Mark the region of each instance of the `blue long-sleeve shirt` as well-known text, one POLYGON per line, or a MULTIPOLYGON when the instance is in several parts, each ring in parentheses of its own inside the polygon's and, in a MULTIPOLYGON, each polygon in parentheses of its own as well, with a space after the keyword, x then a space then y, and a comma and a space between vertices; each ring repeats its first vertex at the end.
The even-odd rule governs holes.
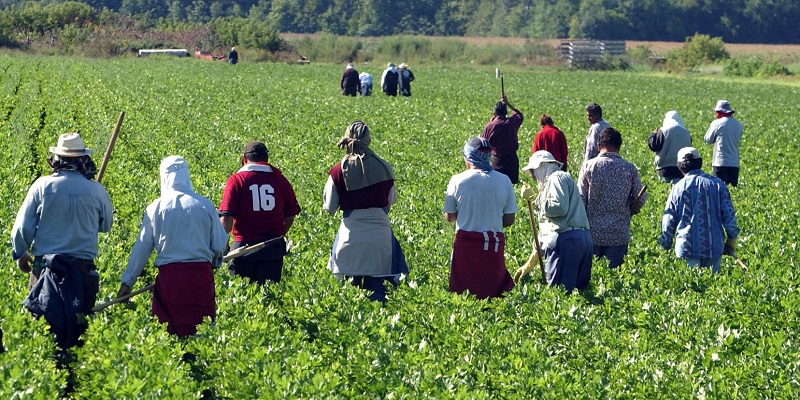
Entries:
POLYGON ((111 228, 113 220, 112 205, 108 194, 100 183, 87 179, 76 171, 60 171, 56 173, 38 178, 30 188, 18 212, 11 232, 12 252, 12 259, 17 260, 30 250, 32 256, 43 256, 47 254, 66 254, 83 259, 95 259, 98 251, 98 232, 108 232, 111 228))
POLYGON ((729 191, 725 183, 718 178, 705 173, 700 168, 686 173, 683 179, 674 185, 668 198, 662 218, 662 233, 657 242, 665 249, 670 249, 674 237, 676 237, 675 252, 677 257, 685 259, 716 259, 722 256, 726 237, 735 239, 739 233, 735 213, 729 191))

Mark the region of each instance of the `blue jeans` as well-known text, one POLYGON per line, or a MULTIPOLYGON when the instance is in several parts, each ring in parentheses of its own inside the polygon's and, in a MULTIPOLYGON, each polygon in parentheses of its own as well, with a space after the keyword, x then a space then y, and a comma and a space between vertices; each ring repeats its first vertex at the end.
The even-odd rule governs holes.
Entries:
POLYGON ((393 277, 383 277, 361 276, 355 276, 349 277, 347 278, 352 278, 351 284, 372 293, 368 298, 373 301, 377 301, 385 303, 387 301, 386 296, 387 291, 384 282, 388 282, 395 286, 396 284, 393 277))
POLYGON ((721 258, 717 258, 713 259, 685 259, 689 267, 693 268, 697 267, 706 268, 711 267, 713 273, 718 273, 720 269, 720 264, 721 258))
POLYGON ((624 263, 624 257, 627 253, 628 249, 628 244, 623 245, 615 246, 601 246, 593 245, 593 255, 598 258, 605 257, 609 260, 609 268, 613 269, 618 267, 624 263))
POLYGON ((545 273, 547 282, 549 286, 563 285, 569 294, 574 289, 583 290, 587 288, 591 277, 592 259, 592 243, 589 231, 584 229, 575 229, 559 233, 555 249, 545 249, 545 273))

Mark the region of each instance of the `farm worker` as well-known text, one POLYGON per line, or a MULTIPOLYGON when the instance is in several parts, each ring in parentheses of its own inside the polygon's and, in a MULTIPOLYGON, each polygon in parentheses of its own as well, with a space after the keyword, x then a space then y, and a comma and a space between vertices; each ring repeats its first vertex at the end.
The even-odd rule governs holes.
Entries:
POLYGON ((714 108, 716 118, 710 125, 704 136, 704 142, 709 145, 714 144, 712 164, 712 174, 720 179, 727 184, 734 186, 738 186, 738 181, 740 161, 740 151, 739 147, 743 132, 743 127, 741 123, 732 117, 734 112, 727 100, 719 100, 714 108))
POLYGON ((372 93, 373 80, 372 75, 366 72, 359 73, 360 89, 360 94, 363 96, 370 96, 372 93))
POLYGON ((112 205, 108 194, 101 184, 93 180, 96 173, 95 165, 90 156, 93 150, 86 148, 79 133, 65 133, 60 136, 56 146, 48 148, 51 154, 47 160, 51 168, 49 175, 38 178, 29 189, 16 217, 11 232, 11 255, 21 272, 29 274, 29 295, 23 303, 37 317, 44 315, 55 334, 58 344, 65 349, 78 343, 78 338, 87 328, 84 316, 90 313, 95 304, 99 286, 99 277, 93 260, 98 254, 98 233, 111 230, 113 219, 112 205))
POLYGON ((389 62, 386 69, 383 72, 381 78, 381 89, 386 95, 391 96, 395 96, 397 95, 399 80, 399 74, 393 63, 389 62))
POLYGON ((353 285, 371 292, 369 298, 374 301, 386 302, 386 282, 396 286, 402 276, 409 271, 399 244, 392 232, 388 215, 391 207, 397 200, 394 175, 391 166, 369 148, 371 137, 369 127, 362 121, 355 121, 348 126, 343 138, 336 144, 347 151, 343 159, 329 170, 323 194, 323 208, 333 215, 338 210, 342 210, 342 218, 329 260, 329 268, 337 279, 349 279, 353 285))
POLYGON ((232 64, 237 64, 238 62, 238 53, 235 47, 232 47, 230 52, 228 56, 229 63, 232 64))
POLYGON ((515 286, 506 267, 504 257, 505 237, 502 229, 512 225, 518 210, 512 183, 507 176, 494 170, 490 162, 491 152, 491 145, 488 140, 480 138, 470 138, 462 149, 466 170, 451 177, 446 190, 444 204, 444 216, 446 221, 456 223, 456 230, 451 257, 451 265, 449 291, 461 294, 466 291, 480 299, 499 297, 515 286))
POLYGON ((518 183, 519 179, 519 160, 516 152, 519 147, 518 131, 522 124, 524 119, 523 114, 508 102, 505 95, 501 95, 501 99, 495 104, 492 119, 486 125, 480 137, 489 141, 492 149, 492 166, 496 171, 508 176, 512 184, 518 183), (509 107, 512 111, 511 116, 507 116, 509 107))
POLYGON ((222 257, 227 245, 228 237, 219 219, 216 209, 211 201, 193 191, 186 160, 179 156, 168 156, 160 162, 160 174, 161 196, 146 207, 138 234, 129 258, 126 270, 123 274, 117 297, 129 294, 154 249, 158 253, 153 263, 158 269, 152 300, 152 311, 161 323, 167 323, 168 332, 181 337, 196 334, 196 324, 201 324, 204 317, 215 318, 215 289, 212 268, 221 265, 222 257))
POLYGON ((595 157, 600 153, 597 144, 600 132, 609 127, 609 124, 603 119, 601 106, 593 102, 585 106, 585 113, 590 125, 587 136, 585 140, 584 155, 582 166, 589 160, 595 157))
POLYGON ((647 199, 646 192, 637 203, 633 204, 643 186, 637 169, 633 164, 623 159, 619 153, 622 142, 621 134, 615 128, 606 128, 600 134, 598 142, 599 155, 588 161, 581 171, 578 182, 579 191, 588 217, 594 257, 607 257, 611 269, 622 265, 631 239, 630 222, 632 215, 638 213, 647 199))
POLYGON ((340 83, 340 87, 343 95, 354 96, 360 91, 360 81, 359 74, 354 68, 353 64, 347 64, 347 65, 342 75, 340 83))
POLYGON ((554 122, 551 116, 547 114, 543 114, 540 119, 541 130, 536 134, 532 148, 531 153, 532 154, 539 150, 545 150, 551 153, 556 160, 562 164, 562 171, 567 171, 568 149, 566 139, 564 133, 554 125, 554 122))
POLYGON ((720 259, 723 254, 734 254, 737 237, 739 233, 734 209, 728 188, 722 180, 702 171, 702 158, 694 147, 685 147, 678 152, 678 166, 685 177, 672 187, 663 213, 661 234, 657 242, 668 251, 672 245, 673 237, 677 235, 675 246, 675 255, 685 260, 689 267, 710 267, 715 274, 720 268, 720 259))
POLYGON ((400 93, 402 96, 409 97, 411 96, 411 82, 415 79, 414 74, 410 71, 405 63, 401 63, 398 67, 400 93))
MULTIPOLYGON (((269 151, 263 142, 250 141, 244 147, 241 159, 242 167, 227 180, 219 209, 220 220, 227 234, 233 232, 231 251, 243 246, 254 245, 286 234, 292 226, 294 219, 301 211, 291 184, 282 174, 280 170, 269 163, 269 151)), ((283 265, 283 258, 286 253, 286 239, 280 239, 251 254, 233 259, 229 267, 231 274, 246 277, 252 282, 263 284, 268 280, 280 283, 283 265)))
POLYGON ((684 126, 684 121, 676 111, 668 111, 665 115, 664 120, 661 127, 655 130, 648 139, 648 146, 652 151, 656 153, 654 163, 656 167, 659 179, 665 182, 675 183, 681 179, 683 175, 677 166, 677 152, 682 148, 691 146, 692 141, 690 133, 684 126))
MULTIPOLYGON (((545 260, 545 277, 549 286, 563 285, 568 293, 574 289, 583 290, 587 288, 591 275, 593 246, 586 211, 577 186, 569 174, 561 170, 561 164, 548 151, 540 150, 532 155, 523 170, 528 172, 537 182, 539 192, 533 203, 539 222, 539 239, 545 260)), ((518 279, 527 274, 537 262, 530 262, 515 273, 515 278, 518 279)), ((532 196, 534 191, 528 191, 523 196, 532 196)))

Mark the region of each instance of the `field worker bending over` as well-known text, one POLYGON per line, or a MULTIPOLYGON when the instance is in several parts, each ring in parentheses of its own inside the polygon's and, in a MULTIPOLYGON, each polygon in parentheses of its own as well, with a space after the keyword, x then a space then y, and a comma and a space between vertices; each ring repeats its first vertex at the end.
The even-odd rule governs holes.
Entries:
POLYGON ((505 265, 504 254, 505 240, 502 228, 512 225, 518 210, 512 183, 508 177, 493 169, 490 162, 491 152, 491 145, 487 139, 471 138, 464 146, 462 152, 467 170, 451 177, 447 187, 444 204, 444 216, 447 222, 456 222, 456 230, 452 253, 449 290, 458 294, 468 291, 479 299, 499 297, 515 286, 505 265))
POLYGON ((507 101, 506 95, 502 95, 500 101, 495 104, 492 119, 486 125, 480 137, 488 140, 492 148, 492 166, 496 171, 508 176, 512 184, 518 183, 519 179, 519 160, 516 152, 519 147, 518 131, 522 124, 524 119, 523 114, 507 101), (512 111, 512 115, 507 116, 509 107, 512 111))
POLYGON ((97 170, 89 155, 94 151, 86 148, 82 139, 78 133, 68 133, 60 135, 57 146, 49 148, 51 154, 47 161, 51 168, 50 175, 40 177, 31 186, 18 212, 11 231, 11 255, 20 270, 29 275, 29 295, 23 303, 37 317, 44 315, 60 346, 65 349, 75 345, 87 326, 82 316, 88 315, 95 304, 99 286, 99 277, 93 260, 98 254, 98 233, 110 231, 113 219, 112 205, 108 194, 101 184, 93 180, 97 170))
POLYGON ((228 237, 219 219, 216 209, 211 201, 193 191, 186 160, 179 156, 169 156, 161 161, 160 169, 161 197, 152 202, 145 210, 139 232, 129 258, 127 268, 123 275, 117 297, 129 294, 154 249, 157 253, 154 263, 158 270, 152 297, 152 313, 158 317, 159 322, 168 324, 167 331, 181 337, 195 334, 197 325, 207 316, 215 319, 215 288, 212 267, 220 266, 228 237))
POLYGON ((682 148, 691 146, 692 141, 690 133, 684 126, 684 121, 676 111, 669 111, 665 115, 661 128, 655 130, 648 139, 648 146, 650 150, 656 153, 654 162, 660 180, 665 182, 674 183, 682 179, 683 175, 677 166, 677 152, 682 148))
POLYGON ((662 219, 662 230, 658 242, 665 250, 669 250, 676 235, 675 252, 676 256, 685 260, 689 267, 709 267, 715 274, 720 268, 720 259, 723 254, 734 255, 736 240, 739 233, 734 209, 728 188, 723 181, 702 171, 702 158, 694 147, 685 147, 678 152, 678 166, 685 177, 674 185, 668 197, 662 219))
POLYGON ((545 150, 551 153, 558 162, 562 163, 562 171, 567 172, 568 148, 565 135, 559 128, 555 126, 552 117, 547 114, 543 114, 540 119, 541 130, 535 136, 534 142, 532 147, 531 154, 533 154, 537 151, 541 150, 545 150))
MULTIPOLYGON (((228 179, 219 208, 220 220, 227 234, 233 232, 232 251, 244 246, 255 245, 265 241, 285 235, 291 227, 295 218, 301 211, 292 186, 279 170, 268 162, 269 152, 264 143, 250 140, 244 147, 241 159, 242 167, 228 179)), ((286 239, 280 239, 253 253, 232 259, 229 269, 231 274, 246 277, 252 282, 263 284, 268 280, 280 283, 283 266, 283 258, 286 253, 286 239)))
POLYGON ((397 201, 394 176, 391 166, 372 151, 369 146, 371 141, 370 130, 363 121, 355 121, 349 125, 343 138, 336 145, 347 150, 344 158, 330 169, 323 196, 323 208, 333 215, 338 210, 342 210, 342 219, 333 246, 329 262, 329 268, 337 279, 351 279, 352 284, 370 292, 369 298, 374 301, 386 302, 386 281, 396 287, 402 275, 407 274, 409 270, 398 242, 392 232, 388 215, 391 205, 397 201))
POLYGON ((595 157, 599 154, 599 150, 597 143, 601 131, 611 126, 603 119, 601 106, 593 102, 585 107, 585 111, 586 117, 590 124, 590 127, 587 136, 585 140, 584 155, 582 166, 589 160, 595 157))
POLYGON ((369 96, 372 94, 373 80, 372 75, 366 72, 359 73, 360 89, 360 94, 363 96, 369 96))
POLYGON ((741 123, 733 118, 734 111, 727 100, 719 100, 714 108, 716 118, 710 125, 704 136, 704 143, 714 146, 712 164, 712 174, 720 179, 727 184, 734 186, 738 186, 738 181, 740 162, 740 150, 739 146, 743 133, 743 127, 741 123))
POLYGON ((568 173, 561 171, 561 165, 548 151, 540 150, 532 155, 523 170, 528 172, 537 181, 539 192, 534 201, 534 207, 539 220, 540 232, 539 240, 542 245, 545 261, 545 277, 549 286, 563 285, 569 294, 574 289, 582 290, 586 289, 590 281, 592 265, 592 240, 589 231, 589 222, 577 185, 568 173))
POLYGON ((599 155, 588 161, 581 171, 578 185, 580 194, 586 209, 589 222, 594 256, 607 258, 612 269, 622 265, 631 239, 630 222, 632 215, 639 212, 647 197, 645 192, 637 204, 633 204, 643 186, 635 166, 621 157, 619 153, 622 142, 621 134, 613 128, 606 128, 601 133, 598 141, 599 155))

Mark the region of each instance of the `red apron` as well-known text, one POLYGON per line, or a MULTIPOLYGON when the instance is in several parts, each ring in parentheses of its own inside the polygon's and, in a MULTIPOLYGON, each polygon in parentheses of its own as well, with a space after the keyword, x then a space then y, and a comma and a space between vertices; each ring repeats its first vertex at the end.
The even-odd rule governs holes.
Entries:
POLYGON ((504 236, 502 232, 473 232, 458 230, 455 237, 451 259, 450 291, 460 293, 467 290, 480 299, 499 297, 505 292, 510 290, 514 287, 514 283, 505 265, 504 256, 504 236))

